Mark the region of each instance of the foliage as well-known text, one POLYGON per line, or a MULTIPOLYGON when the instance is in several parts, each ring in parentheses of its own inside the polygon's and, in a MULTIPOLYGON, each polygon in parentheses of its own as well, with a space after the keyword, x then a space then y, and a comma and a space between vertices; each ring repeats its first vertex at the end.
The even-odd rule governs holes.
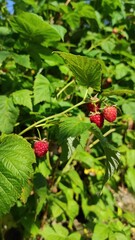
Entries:
POLYGON ((135 219, 134 212, 135 201, 134 197, 135 191, 135 173, 134 169, 135 141, 134 125, 135 117, 134 105, 135 101, 135 59, 134 55, 135 49, 134 33, 135 17, 134 13, 135 7, 134 1, 103 0, 79 1, 40 1, 28 0, 18 1, 14 0, 13 15, 8 9, 6 0, 0 0, 1 13, 0 24, 0 149, 0 173, 1 177, 0 190, 1 240, 10 239, 14 236, 18 236, 18 239, 40 239, 81 240, 90 239, 94 240, 135 239, 135 219), (105 120, 104 127, 100 130, 95 124, 90 123, 87 105, 91 97, 96 96, 100 99, 102 110, 106 104, 117 105, 118 115, 116 122, 109 123, 105 120), (49 142, 49 150, 44 157, 35 159, 33 148, 34 141, 40 138, 49 142))

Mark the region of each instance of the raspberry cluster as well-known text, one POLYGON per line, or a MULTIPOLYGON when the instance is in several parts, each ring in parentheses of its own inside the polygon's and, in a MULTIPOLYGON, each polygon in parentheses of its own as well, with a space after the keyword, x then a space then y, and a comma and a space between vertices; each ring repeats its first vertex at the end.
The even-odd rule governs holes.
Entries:
POLYGON ((104 119, 105 119, 109 122, 114 122, 116 120, 117 116, 117 108, 114 106, 105 106, 102 110, 100 107, 101 104, 99 99, 97 97, 93 97, 92 99, 91 97, 91 101, 87 104, 88 111, 90 112, 89 119, 90 117, 90 122, 94 123, 100 128, 102 128, 104 123, 104 119))

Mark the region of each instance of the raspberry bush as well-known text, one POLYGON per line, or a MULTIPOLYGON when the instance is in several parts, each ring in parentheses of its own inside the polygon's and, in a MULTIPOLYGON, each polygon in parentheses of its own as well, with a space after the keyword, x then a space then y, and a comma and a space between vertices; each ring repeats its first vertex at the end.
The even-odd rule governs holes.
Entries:
POLYGON ((0 239, 4 240, 13 239, 36 240, 43 239, 78 240, 119 239, 126 240, 135 239, 135 218, 134 214, 135 172, 134 166, 135 144, 134 124, 135 116, 134 106, 135 86, 135 59, 134 54, 135 50, 134 33, 135 22, 134 9, 134 1, 103 0, 79 1, 47 1, 33 0, 13 1, 13 12, 7 5, 8 1, 0 0, 0 7, 0 137, 0 224, 1 228, 0 239))

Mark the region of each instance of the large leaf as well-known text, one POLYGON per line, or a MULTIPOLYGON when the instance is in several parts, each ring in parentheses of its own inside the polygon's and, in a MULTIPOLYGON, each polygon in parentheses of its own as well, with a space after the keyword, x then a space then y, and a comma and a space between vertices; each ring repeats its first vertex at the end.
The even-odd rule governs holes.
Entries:
POLYGON ((87 118, 75 117, 72 117, 68 118, 64 118, 62 122, 60 123, 60 127, 59 136, 61 140, 65 138, 72 137, 76 137, 78 136, 86 130, 88 130, 90 127, 90 123, 88 119, 87 118))
MULTIPOLYGON (((98 127, 93 123, 91 124, 87 118, 81 119, 83 118, 75 117, 69 117, 71 118, 64 119, 62 123, 60 123, 60 127, 59 136, 61 140, 67 138, 72 137, 76 137, 83 133, 84 131, 89 130, 94 133, 94 134, 100 141, 102 147, 104 151, 106 156, 106 160, 105 165, 106 170, 105 174, 104 183, 113 175, 114 171, 118 169, 119 163, 120 155, 116 148, 113 147, 102 134, 102 133, 98 127)), ((88 158, 87 154, 86 153, 86 158, 88 158)), ((76 159, 78 153, 76 153, 76 159)))
POLYGON ((15 203, 19 197, 21 197, 22 188, 26 186, 28 184, 28 180, 31 176, 32 170, 32 163, 35 162, 35 156, 33 150, 30 145, 26 140, 19 136, 15 135, 10 135, 6 136, 1 136, 0 141, 0 180, 1 178, 0 185, 0 215, 7 213, 9 210, 15 203))
POLYGON ((56 41, 60 40, 61 36, 61 32, 59 35, 58 29, 56 30, 48 23, 43 20, 43 18, 33 13, 24 12, 16 16, 12 17, 10 23, 14 31, 21 34, 22 36, 23 37, 27 39, 27 41, 37 42, 40 43, 46 40, 49 41, 56 41))
POLYGON ((50 83, 47 78, 40 74, 39 73, 36 77, 35 81, 34 82, 34 103, 35 105, 43 101, 45 101, 50 102, 51 91, 51 87, 50 83))
POLYGON ((31 91, 26 89, 24 89, 16 91, 12 94, 14 103, 18 105, 22 105, 27 107, 31 110, 32 110, 32 106, 31 95, 31 91))
POLYGON ((73 73, 79 83, 80 84, 89 87, 93 88, 95 90, 100 91, 101 85, 101 65, 98 60, 92 59, 84 56, 76 55, 69 53, 62 52, 56 51, 65 61, 70 69, 73 73))
POLYGON ((4 96, 0 96, 0 117, 1 115, 0 120, 0 131, 4 133, 11 133, 13 130, 15 124, 17 120, 19 113, 19 111, 17 107, 15 107, 11 98, 7 98, 9 97, 2 95, 4 96))

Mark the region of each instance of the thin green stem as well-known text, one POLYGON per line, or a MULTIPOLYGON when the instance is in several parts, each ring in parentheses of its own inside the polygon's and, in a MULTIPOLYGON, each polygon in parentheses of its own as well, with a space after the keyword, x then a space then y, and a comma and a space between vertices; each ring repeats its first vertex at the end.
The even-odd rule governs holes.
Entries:
POLYGON ((22 135, 33 128, 42 123, 47 121, 48 120, 58 117, 59 117, 64 114, 79 106, 80 106, 85 103, 85 100, 87 96, 88 91, 87 89, 84 97, 82 101, 71 107, 67 109, 60 113, 55 114, 40 120, 31 125, 25 129, 21 132, 20 131, 19 135, 22 135))
POLYGON ((58 98, 60 94, 68 88, 74 81, 73 79, 71 82, 70 82, 61 89, 57 95, 57 99, 58 98))
POLYGON ((104 42, 111 38, 111 35, 108 36, 108 37, 100 41, 96 44, 94 45, 92 44, 90 48, 87 50, 90 51, 95 48, 99 46, 104 42))
MULTIPOLYGON (((111 129, 104 134, 103 135, 105 138, 107 136, 116 130, 117 129, 113 128, 111 129)), ((91 148, 95 145, 101 140, 98 139, 96 140, 91 144, 90 143, 89 148, 91 148)))

